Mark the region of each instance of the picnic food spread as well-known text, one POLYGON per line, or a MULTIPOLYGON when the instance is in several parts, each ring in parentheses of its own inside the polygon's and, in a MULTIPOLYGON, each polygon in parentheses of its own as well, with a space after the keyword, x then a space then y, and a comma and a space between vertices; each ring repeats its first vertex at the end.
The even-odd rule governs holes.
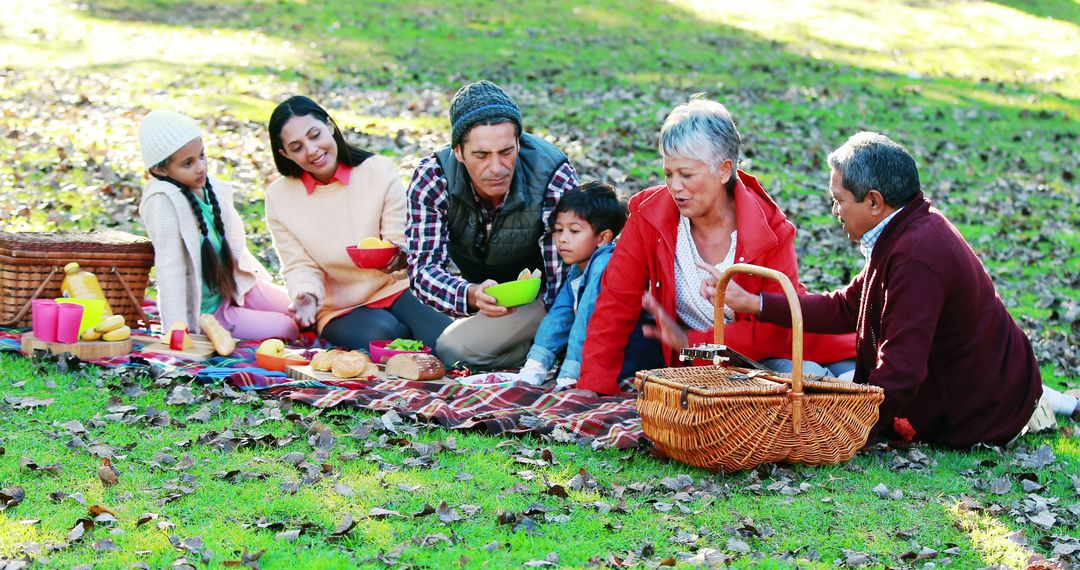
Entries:
POLYGON ((109 316, 113 314, 107 299, 95 275, 85 270, 82 270, 77 262, 70 262, 64 266, 65 275, 61 287, 61 294, 65 297, 81 299, 98 299, 105 303, 103 314, 109 316))
POLYGON ((190 349, 193 344, 186 324, 181 321, 176 321, 169 327, 164 336, 163 342, 167 343, 170 349, 180 351, 190 349))
MULTIPOLYGON (((201 314, 199 320, 200 327, 210 340, 214 346, 216 352, 222 356, 229 356, 235 349, 236 345, 236 341, 229 332, 217 320, 213 315, 207 314, 201 314)), ((282 342, 282 353, 284 346, 282 342)))
POLYGON ((424 346, 423 341, 409 339, 397 338, 387 345, 386 346, 387 349, 412 352, 418 352, 423 350, 424 346))
POLYGON ((445 369, 441 361, 436 357, 430 354, 420 353, 408 353, 404 354, 397 354, 389 358, 386 363, 386 369, 387 373, 403 378, 413 380, 433 380, 441 378, 445 375, 445 369))
POLYGON ((85 331, 80 335, 80 339, 84 341, 95 341, 99 340, 110 341, 121 341, 130 337, 131 333, 130 327, 125 324, 125 318, 121 315, 111 315, 93 327, 85 331))
POLYGON ((531 270, 525 267, 518 275, 517 280, 521 280, 536 279, 540 278, 542 274, 539 268, 531 270))
POLYGON ((285 346, 282 340, 275 338, 271 338, 262 342, 256 350, 257 353, 262 353, 280 357, 285 355, 285 346))
POLYGON ((335 351, 338 353, 333 359, 330 365, 331 372, 337 377, 345 379, 357 377, 366 371, 371 362, 367 355, 357 351, 343 352, 345 351, 335 351))
POLYGON ((395 247, 393 243, 387 240, 382 239, 378 237, 366 237, 358 242, 357 247, 359 249, 374 249, 395 247))

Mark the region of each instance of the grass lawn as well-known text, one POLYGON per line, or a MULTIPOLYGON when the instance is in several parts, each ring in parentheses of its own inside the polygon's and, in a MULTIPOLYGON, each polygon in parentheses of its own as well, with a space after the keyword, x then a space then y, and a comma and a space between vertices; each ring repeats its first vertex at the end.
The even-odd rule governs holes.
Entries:
MULTIPOLYGON (((459 85, 484 77, 504 85, 522 107, 525 126, 564 147, 583 179, 607 179, 627 194, 663 181, 654 142, 667 110, 702 91, 730 106, 744 138, 742 167, 760 179, 798 226, 801 275, 811 289, 835 288, 861 267, 861 258, 828 214, 826 154, 858 129, 880 130, 907 146, 918 159, 926 195, 954 221, 981 257, 1011 311, 1032 339, 1047 383, 1062 389, 1080 385, 1076 336, 1080 326, 1080 190, 1080 5, 1076 1, 965 3, 835 0, 745 3, 697 0, 518 3, 513 10, 489 1, 312 3, 245 0, 103 0, 84 3, 0 1, 5 16, 0 23, 0 231, 116 227, 141 234, 135 211, 145 178, 135 136, 138 119, 150 108, 169 107, 194 115, 204 126, 213 169, 233 182, 255 252, 271 267, 277 266, 262 218, 262 190, 275 175, 264 125, 273 106, 288 94, 304 93, 324 104, 360 145, 393 157, 406 179, 420 158, 448 140, 447 102, 459 85)), ((935 566, 1023 566, 1034 553, 1075 565, 1080 551, 1080 447, 1074 422, 1061 433, 1025 437, 1011 449, 870 451, 843 466, 770 468, 723 476, 657 460, 640 451, 622 452, 536 439, 504 439, 397 424, 392 433, 378 417, 240 398, 217 387, 188 386, 185 379, 83 370, 6 355, 0 359, 0 558, 29 557, 53 566, 166 567, 182 556, 194 566, 245 563, 245 548, 265 568, 407 565, 432 567, 732 565, 736 567, 935 566), (97 474, 105 456, 119 469, 118 483, 106 488, 97 474)))

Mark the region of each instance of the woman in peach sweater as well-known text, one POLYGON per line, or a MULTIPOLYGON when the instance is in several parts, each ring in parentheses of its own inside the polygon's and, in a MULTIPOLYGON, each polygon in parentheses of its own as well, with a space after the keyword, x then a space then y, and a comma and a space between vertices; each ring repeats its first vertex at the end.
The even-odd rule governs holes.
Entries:
POLYGON ((366 349, 371 340, 406 338, 421 340, 430 348, 452 319, 419 302, 409 290, 402 251, 383 269, 360 269, 354 264, 345 249, 366 237, 378 237, 402 246, 407 207, 404 186, 392 160, 350 146, 326 110, 307 97, 294 96, 279 104, 272 113, 268 126, 275 164, 282 177, 274 181, 265 192, 266 218, 279 258, 295 318, 302 328, 314 325, 321 336, 336 345, 366 349))

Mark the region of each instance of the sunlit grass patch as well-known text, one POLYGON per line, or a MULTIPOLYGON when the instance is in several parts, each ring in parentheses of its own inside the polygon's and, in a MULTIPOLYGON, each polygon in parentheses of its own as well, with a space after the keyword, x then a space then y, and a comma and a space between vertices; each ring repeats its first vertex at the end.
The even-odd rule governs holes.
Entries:
POLYGON ((690 9, 704 21, 720 22, 787 44, 793 52, 819 59, 827 59, 861 67, 903 74, 963 78, 977 82, 983 79, 1029 85, 1038 90, 1044 90, 1044 85, 1069 97, 1080 97, 1080 79, 1075 75, 1074 64, 1080 53, 1080 25, 1074 22, 1038 17, 1023 10, 992 2, 904 2, 897 0, 869 3, 854 0, 798 2, 794 3, 775 1, 754 3, 752 9, 745 3, 710 0, 684 0, 677 3, 690 9))
POLYGON ((88 66, 128 65, 135 61, 152 62, 164 71, 196 71, 201 67, 224 64, 244 67, 262 65, 285 69, 312 57, 306 46, 298 46, 288 41, 252 31, 232 31, 225 29, 199 29, 189 26, 141 22, 94 18, 58 0, 42 0, 33 2, 4 2, 5 17, 0 26, 5 36, 4 48, 0 52, 0 65, 22 68, 48 68, 75 69, 88 66))
POLYGON ((1000 520, 980 512, 965 509, 958 503, 948 510, 957 526, 968 535, 974 548, 980 553, 987 564, 1004 564, 1010 567, 1019 568, 1025 567, 1029 558, 1035 553, 1018 542, 1009 538, 1016 533, 1000 520))

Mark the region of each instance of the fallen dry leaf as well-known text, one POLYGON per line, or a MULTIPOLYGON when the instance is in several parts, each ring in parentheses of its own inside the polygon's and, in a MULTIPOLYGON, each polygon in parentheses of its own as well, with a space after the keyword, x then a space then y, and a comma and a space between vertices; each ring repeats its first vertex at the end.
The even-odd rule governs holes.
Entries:
POLYGON ((97 471, 99 478, 105 487, 110 487, 117 484, 118 482, 119 473, 108 458, 102 458, 102 464, 97 471))

